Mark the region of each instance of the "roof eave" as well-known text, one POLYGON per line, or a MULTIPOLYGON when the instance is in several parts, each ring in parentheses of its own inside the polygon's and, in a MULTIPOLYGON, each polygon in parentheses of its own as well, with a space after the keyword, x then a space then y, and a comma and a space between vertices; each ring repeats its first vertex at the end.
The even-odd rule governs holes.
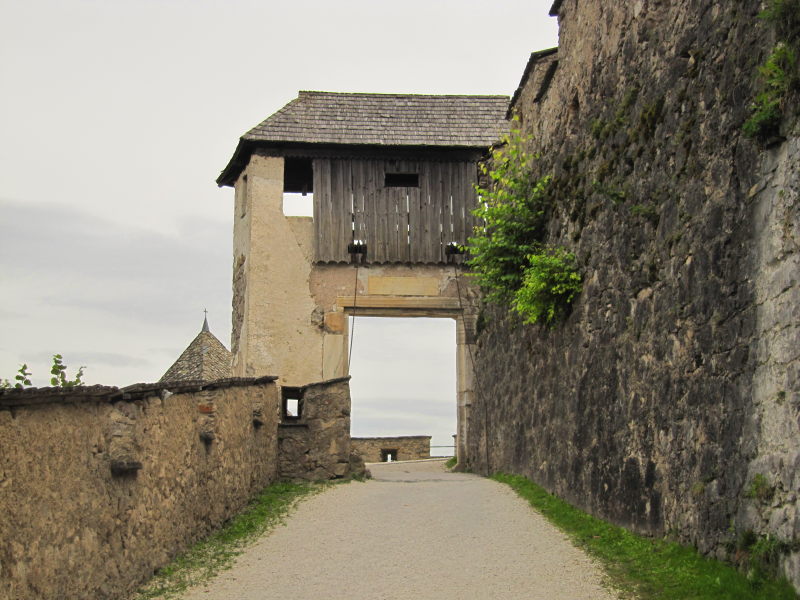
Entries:
POLYGON ((255 145, 252 141, 243 138, 240 138, 236 148, 231 158, 216 180, 217 186, 222 187, 226 186, 232 187, 245 167, 255 145))
MULTIPOLYGON (((247 165, 251 155, 261 149, 277 149, 282 152, 301 149, 321 149, 344 150, 350 148, 367 148, 400 149, 408 151, 420 150, 446 152, 485 152, 494 142, 485 144, 463 145, 411 144, 407 145, 397 144, 363 144, 316 142, 303 142, 260 140, 250 140, 241 138, 229 162, 215 181, 219 187, 232 187, 247 165)), ((504 133, 499 130, 498 139, 504 133)))
POLYGON ((558 47, 554 47, 538 51, 532 52, 527 63, 518 87, 509 103, 505 118, 508 120, 512 117, 513 110, 524 88, 527 83, 534 66, 543 58, 558 53, 558 47))

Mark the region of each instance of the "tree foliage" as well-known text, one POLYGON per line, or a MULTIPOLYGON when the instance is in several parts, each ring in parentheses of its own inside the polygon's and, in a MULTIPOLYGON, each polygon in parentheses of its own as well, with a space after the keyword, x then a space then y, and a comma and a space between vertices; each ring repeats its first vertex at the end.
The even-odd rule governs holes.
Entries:
POLYGON ((582 290, 582 279, 577 269, 574 255, 561 248, 554 248, 528 256, 529 264, 525 271, 522 285, 515 293, 512 306, 529 323, 542 322, 550 324, 563 317, 577 294, 582 290))
POLYGON ((66 372, 67 367, 63 363, 63 357, 59 354, 55 354, 53 357, 53 364, 51 368, 51 374, 52 376, 50 380, 51 385, 55 387, 63 387, 68 388, 82 385, 83 381, 82 380, 85 366, 81 366, 73 379, 67 379, 66 372))
POLYGON ((759 90, 750 107, 751 115, 743 125, 743 131, 746 136, 766 141, 779 134, 781 123, 787 114, 796 113, 796 107, 792 106, 791 97, 800 87, 800 62, 797 57, 800 50, 800 0, 768 0, 765 9, 760 13, 760 17, 771 24, 775 30, 778 41, 764 63, 759 68, 759 90))
MULTIPOLYGON (((56 353, 53 357, 53 363, 51 367, 51 386, 69 388, 83 385, 83 378, 85 366, 80 367, 73 378, 68 378, 67 373, 67 367, 63 362, 63 356, 56 353)), ((0 379, 0 389, 6 389, 11 388, 20 389, 24 389, 32 386, 31 375, 27 364, 22 364, 14 378, 13 384, 7 379, 0 379)))
POLYGON ((536 176, 537 157, 525 150, 528 140, 515 128, 493 152, 490 160, 480 166, 487 185, 475 187, 481 200, 479 206, 472 213, 482 221, 468 241, 467 249, 469 256, 467 263, 488 301, 507 305, 522 315, 526 322, 553 323, 557 317, 565 315, 571 302, 580 290, 581 279, 573 256, 558 248, 545 248, 546 227, 552 201, 551 175, 536 176))

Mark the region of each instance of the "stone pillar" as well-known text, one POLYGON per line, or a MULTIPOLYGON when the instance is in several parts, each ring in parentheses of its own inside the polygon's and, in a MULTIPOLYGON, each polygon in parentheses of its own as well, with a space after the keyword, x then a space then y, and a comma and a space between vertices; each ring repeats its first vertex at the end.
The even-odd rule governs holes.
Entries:
POLYGON ((237 201, 234 231, 234 333, 232 342, 234 372, 236 376, 276 375, 284 385, 299 385, 323 379, 323 345, 324 325, 318 316, 310 293, 309 280, 312 266, 307 237, 311 230, 299 226, 283 214, 283 158, 254 155, 237 183, 237 201))
POLYGON ((467 454, 468 429, 467 425, 474 396, 474 372, 472 359, 475 353, 475 318, 468 314, 456 318, 457 354, 456 358, 457 368, 457 418, 456 455, 459 464, 464 464, 467 454))

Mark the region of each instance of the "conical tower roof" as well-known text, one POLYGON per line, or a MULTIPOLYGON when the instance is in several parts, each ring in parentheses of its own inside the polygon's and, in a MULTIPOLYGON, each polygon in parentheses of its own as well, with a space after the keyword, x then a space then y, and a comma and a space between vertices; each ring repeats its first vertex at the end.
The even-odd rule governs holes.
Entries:
POLYGON ((201 331, 188 346, 173 365, 169 368, 159 381, 163 382, 186 381, 208 381, 230 377, 232 356, 229 350, 211 333, 208 325, 207 318, 205 318, 201 331))

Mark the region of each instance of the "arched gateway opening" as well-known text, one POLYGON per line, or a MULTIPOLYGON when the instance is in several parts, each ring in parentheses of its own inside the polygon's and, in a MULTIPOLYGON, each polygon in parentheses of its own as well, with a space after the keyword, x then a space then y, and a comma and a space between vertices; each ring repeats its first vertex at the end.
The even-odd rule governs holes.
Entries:
POLYGON ((217 182, 235 188, 232 352, 235 376, 277 375, 287 387, 349 375, 349 316, 446 318, 455 320, 458 457, 463 456, 474 380, 470 357, 477 312, 476 292, 464 278, 461 249, 478 223, 470 211, 476 206, 477 162, 506 129, 507 96, 439 96, 302 92, 299 97, 245 135, 217 182), (284 193, 312 196, 313 217, 287 216, 284 210, 284 193))

